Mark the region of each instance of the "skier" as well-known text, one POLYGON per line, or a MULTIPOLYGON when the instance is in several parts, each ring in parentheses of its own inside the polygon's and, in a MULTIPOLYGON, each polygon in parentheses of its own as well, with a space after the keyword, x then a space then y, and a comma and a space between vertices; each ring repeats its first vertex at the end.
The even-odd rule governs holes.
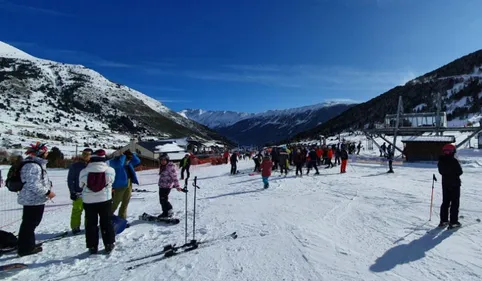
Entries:
POLYGON ((308 156, 310 159, 308 163, 308 168, 306 176, 307 175, 308 175, 312 167, 313 168, 314 168, 316 172, 315 171, 315 175, 319 175, 319 173, 317 165, 317 156, 316 152, 314 148, 313 148, 309 151, 308 156))
POLYGON ((184 173, 186 170, 187 174, 187 179, 189 179, 190 175, 189 169, 190 169, 191 162, 190 155, 189 153, 186 153, 184 157, 181 161, 180 163, 181 169, 181 180, 184 180, 184 173))
POLYGON ((78 162, 73 163, 69 168, 67 179, 67 183, 69 190, 70 194, 70 198, 72 201, 72 206, 70 226, 71 226, 72 234, 77 234, 81 231, 80 229, 81 221, 81 217, 83 210, 82 189, 79 185, 79 176, 81 171, 86 168, 90 160, 93 150, 89 148, 85 148, 82 152, 82 155, 78 162))
POLYGON ((303 172, 302 171, 303 164, 306 162, 305 156, 299 148, 295 151, 297 152, 294 155, 294 163, 296 167, 296 176, 298 176, 298 172, 300 173, 300 177, 302 177, 303 172))
POLYGON ((24 184, 22 189, 18 194, 18 203, 23 206, 22 220, 18 235, 18 255, 23 256, 35 254, 42 251, 42 246, 35 246, 35 230, 42 220, 46 201, 55 197, 57 195, 51 190, 52 185, 48 177, 46 169, 48 152, 47 145, 37 142, 29 147, 25 154, 29 156, 19 165, 20 179, 24 184))
POLYGON ((362 145, 361 146, 361 142, 360 140, 357 146, 357 155, 359 155, 362 145))
POLYGON ((232 153, 231 158, 230 156, 231 171, 231 175, 235 175, 237 172, 237 166, 238 158, 236 153, 232 153))
POLYGON ((453 144, 448 144, 443 147, 443 155, 439 157, 438 170, 442 176, 442 180, 443 202, 440 211, 440 222, 439 227, 445 227, 448 223, 450 228, 460 227, 461 225, 458 220, 458 216, 460 199, 460 192, 461 182, 460 177, 463 173, 462 169, 457 159, 455 158, 456 148, 453 144), (450 222, 449 219, 449 208, 450 210, 450 222))
POLYGON ((85 212, 85 227, 86 245, 89 250, 90 254, 97 254, 98 250, 99 236, 99 231, 98 222, 99 224, 103 242, 106 253, 110 253, 115 248, 115 234, 112 222, 112 186, 116 177, 115 170, 107 165, 106 152, 101 149, 94 152, 87 167, 80 172, 79 179, 79 184, 82 189, 82 195, 83 205, 85 212))
POLYGON ((262 178, 264 185, 264 189, 269 188, 269 178, 271 175, 273 164, 271 160, 270 159, 269 155, 265 155, 267 156, 264 156, 263 161, 261 165, 262 174, 262 178))
POLYGON ((340 152, 341 164, 341 168, 340 173, 346 173, 346 169, 347 163, 349 156, 348 158, 348 153, 344 147, 340 152))
POLYGON ((172 206, 169 200, 169 196, 171 188, 175 188, 179 191, 182 191, 179 184, 177 177, 177 173, 176 166, 171 162, 167 153, 163 153, 160 157, 160 166, 158 186, 159 186, 159 199, 162 210, 162 213, 157 217, 162 218, 167 218, 173 216, 172 206))
POLYGON ((288 153, 285 148, 281 148, 279 151, 279 158, 280 168, 280 172, 282 175, 284 170, 285 176, 286 176, 288 172, 287 163, 288 165, 288 153))
POLYGON ((112 186, 113 190, 114 190, 112 208, 112 213, 115 213, 120 203, 120 206, 118 216, 124 219, 128 218, 127 217, 127 210, 129 202, 131 197, 132 191, 132 184, 139 184, 136 173, 134 168, 140 164, 140 160, 136 154, 131 152, 130 150, 126 150, 123 154, 109 161, 109 165, 116 171, 115 180, 112 186))

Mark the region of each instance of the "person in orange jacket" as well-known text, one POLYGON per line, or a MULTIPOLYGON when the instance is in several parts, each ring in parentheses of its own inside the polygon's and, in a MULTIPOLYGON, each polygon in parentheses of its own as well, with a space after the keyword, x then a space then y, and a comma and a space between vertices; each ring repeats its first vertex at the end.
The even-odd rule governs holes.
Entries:
POLYGON ((333 151, 332 147, 329 147, 328 150, 327 160, 327 164, 326 168, 330 168, 334 167, 333 163, 332 162, 333 155, 333 151))
POLYGON ((321 165, 321 160, 323 155, 323 151, 319 146, 316 150, 317 160, 317 164, 320 165, 321 165))

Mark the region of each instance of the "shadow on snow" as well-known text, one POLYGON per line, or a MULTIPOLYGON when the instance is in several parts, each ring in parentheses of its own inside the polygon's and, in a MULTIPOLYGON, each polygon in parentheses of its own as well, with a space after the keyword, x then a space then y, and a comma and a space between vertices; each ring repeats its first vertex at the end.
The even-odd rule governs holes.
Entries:
POLYGON ((434 248, 444 240, 452 235, 454 231, 443 231, 443 228, 437 228, 427 233, 421 237, 406 244, 398 245, 392 248, 387 251, 370 266, 370 271, 375 272, 381 272, 390 271, 398 265, 405 264, 419 260, 425 257, 426 252, 434 248))

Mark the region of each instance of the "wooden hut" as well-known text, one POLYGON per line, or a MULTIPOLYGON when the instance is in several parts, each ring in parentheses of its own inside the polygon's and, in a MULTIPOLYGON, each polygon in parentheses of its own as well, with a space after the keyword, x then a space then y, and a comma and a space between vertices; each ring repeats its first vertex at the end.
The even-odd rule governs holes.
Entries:
POLYGON ((442 153, 442 149, 444 145, 451 143, 455 143, 455 136, 413 136, 409 137, 404 137, 401 142, 405 144, 404 153, 407 162, 426 161, 437 161, 439 157, 442 153))

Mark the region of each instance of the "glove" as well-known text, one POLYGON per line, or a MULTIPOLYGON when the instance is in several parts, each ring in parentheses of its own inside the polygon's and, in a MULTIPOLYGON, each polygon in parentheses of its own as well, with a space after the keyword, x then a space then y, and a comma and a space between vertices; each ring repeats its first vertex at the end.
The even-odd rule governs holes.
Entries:
POLYGON ((70 195, 70 199, 73 201, 77 200, 78 198, 77 194, 75 193, 71 193, 70 195))

